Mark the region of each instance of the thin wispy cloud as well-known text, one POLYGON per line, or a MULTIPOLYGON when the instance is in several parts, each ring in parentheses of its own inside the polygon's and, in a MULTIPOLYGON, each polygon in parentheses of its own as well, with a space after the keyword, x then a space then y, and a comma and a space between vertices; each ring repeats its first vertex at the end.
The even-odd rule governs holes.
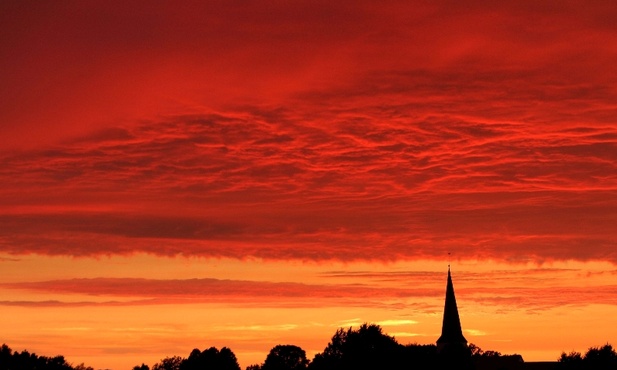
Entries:
MULTIPOLYGON (((440 310, 443 296, 443 276, 438 282, 433 280, 427 281, 420 277, 411 278, 407 276, 399 282, 392 281, 380 286, 372 285, 363 276, 357 283, 333 284, 304 284, 300 283, 209 279, 193 279, 175 280, 119 278, 75 279, 49 281, 5 283, 0 286, 5 289, 84 297, 97 297, 97 301, 84 299, 77 301, 4 301, 0 304, 16 306, 80 306, 91 305, 108 306, 224 303, 241 306, 266 307, 313 307, 316 301, 322 306, 373 307, 377 301, 388 301, 392 306, 399 305, 399 309, 419 310, 418 303, 427 302, 431 304, 421 311, 434 312, 440 310)), ((457 276, 457 295, 468 304, 479 304, 488 307, 505 307, 509 310, 547 310, 558 307, 586 305, 590 302, 612 305, 617 301, 617 291, 614 284, 603 284, 593 280, 577 280, 548 285, 538 278, 536 286, 532 286, 534 275, 548 275, 554 280, 559 271, 536 272, 532 270, 505 274, 501 272, 478 274, 470 273, 457 276), (499 279, 499 285, 491 284, 495 279, 499 279)), ((388 326, 418 323, 411 319, 390 319, 379 321, 379 325, 388 326)))

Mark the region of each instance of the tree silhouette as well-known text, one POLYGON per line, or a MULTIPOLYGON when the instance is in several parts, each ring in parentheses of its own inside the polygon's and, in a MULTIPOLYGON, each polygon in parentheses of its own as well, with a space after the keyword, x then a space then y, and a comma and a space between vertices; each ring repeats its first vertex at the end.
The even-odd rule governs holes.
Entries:
POLYGON ((220 370, 240 370, 240 367, 238 363, 237 358, 231 349, 227 347, 223 347, 219 352, 220 364, 221 365, 220 370))
MULTIPOLYGON (((83 363, 80 363, 80 364, 73 366, 72 366, 74 370, 94 370, 94 368, 89 366, 87 366, 83 363)), ((146 369, 144 370, 149 370, 146 365, 146 369)))
MULTIPOLYGON (((211 347, 202 351, 198 349, 194 349, 190 354, 188 358, 180 360, 177 370, 240 370, 239 364, 235 355, 229 348, 223 347, 220 351, 215 347, 211 347)), ((154 370, 164 370, 162 369, 153 369, 154 370)), ((163 369, 167 370, 171 369, 163 369)))
MULTIPOLYGON (((400 344, 392 337, 384 333, 379 325, 365 323, 357 329, 338 329, 322 353, 317 353, 312 361, 308 361, 304 349, 294 345, 278 345, 272 348, 262 365, 255 364, 247 366, 246 370, 365 370, 380 369, 395 370, 412 369, 417 370, 442 369, 444 363, 440 360, 436 345, 400 344)), ((215 346, 204 350, 194 349, 186 359, 179 356, 166 357, 152 366, 152 370, 240 370, 236 356, 229 348, 224 347, 219 351, 215 346)), ((0 348, 0 370, 94 370, 82 363, 74 366, 68 363, 63 356, 47 357, 26 351, 16 352, 4 343, 0 348)), ((584 356, 579 352, 561 353, 555 368, 559 370, 617 370, 617 351, 608 343, 602 346, 590 347, 584 356)), ((488 369, 524 369, 522 355, 503 355, 496 351, 484 351, 472 343, 468 347, 477 368, 488 369)), ((150 370, 149 366, 143 363, 132 368, 132 370, 150 370)), ((460 363, 449 368, 463 369, 460 363)))
POLYGON ((73 370, 73 367, 67 363, 63 356, 48 357, 44 356, 39 356, 34 353, 30 353, 25 350, 21 352, 13 351, 4 343, 0 349, 0 370, 69 370, 73 370))
POLYGON ((152 370, 180 370, 181 364, 182 364, 184 360, 182 357, 178 356, 174 356, 170 357, 167 357, 161 360, 162 361, 153 365, 152 370))
POLYGON ((479 347, 472 343, 469 343, 468 348, 471 353, 471 366, 476 368, 485 369, 520 369, 524 361, 520 354, 503 355, 499 352, 490 350, 484 351, 479 347))
POLYGON ((576 370, 583 369, 583 358, 581 353, 572 351, 568 354, 563 352, 558 360, 559 364, 559 369, 570 370, 576 370))
POLYGON ((603 346, 599 347, 590 347, 583 357, 580 352, 572 352, 568 354, 562 353, 558 360, 559 364, 558 368, 566 370, 588 370, 586 369, 600 370, 617 369, 617 354, 611 345, 607 343, 603 346))
POLYGON ((277 345, 271 349, 264 363, 261 367, 261 370, 301 370, 306 369, 309 362, 303 349, 294 345, 277 345))
POLYGON ((181 366, 181 370, 194 370, 206 368, 206 365, 208 361, 208 357, 214 357, 210 355, 205 350, 203 354, 199 349, 193 349, 188 358, 182 362, 181 366))
POLYGON ((591 347, 588 351, 585 356, 584 361, 590 369, 591 368, 600 370, 609 369, 617 369, 617 354, 613 348, 609 343, 601 347, 591 347))
POLYGON ((310 370, 340 369, 340 370, 363 369, 401 369, 405 367, 402 357, 404 350, 403 346, 397 343, 395 339, 383 333, 380 326, 372 324, 370 325, 365 323, 356 330, 350 328, 346 331, 343 329, 338 329, 325 349, 323 353, 316 355, 314 359, 309 365, 310 370))

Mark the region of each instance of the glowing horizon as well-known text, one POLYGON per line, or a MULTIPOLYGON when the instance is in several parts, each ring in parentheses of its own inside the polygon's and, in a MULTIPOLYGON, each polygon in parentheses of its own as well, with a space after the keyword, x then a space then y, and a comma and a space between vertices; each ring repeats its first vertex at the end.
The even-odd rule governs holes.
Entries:
POLYGON ((310 356, 322 351, 337 327, 379 322, 402 343, 433 343, 438 338, 449 251, 462 324, 468 340, 485 349, 521 354, 526 360, 555 360, 559 354, 617 340, 608 329, 617 325, 617 230, 617 73, 616 6, 578 1, 532 4, 510 1, 488 4, 443 1, 327 2, 318 0, 274 3, 210 1, 179 4, 113 1, 102 4, 75 2, 36 4, 9 2, 0 4, 0 77, 0 210, 0 315, 11 318, 0 340, 15 349, 46 355, 64 354, 70 362, 117 370, 212 346, 232 348, 243 367, 261 361, 276 344, 299 344, 310 356))

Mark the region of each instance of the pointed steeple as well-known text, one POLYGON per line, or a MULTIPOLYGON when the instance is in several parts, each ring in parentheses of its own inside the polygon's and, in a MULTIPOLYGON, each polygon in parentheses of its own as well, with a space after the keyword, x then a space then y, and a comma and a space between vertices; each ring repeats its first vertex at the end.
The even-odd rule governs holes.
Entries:
POLYGON ((438 351, 442 351, 448 347, 457 346, 467 347, 467 341, 464 337, 462 331, 458 310, 449 265, 448 267, 448 272, 446 292, 445 303, 443 317, 442 332, 440 337, 437 341, 438 351))

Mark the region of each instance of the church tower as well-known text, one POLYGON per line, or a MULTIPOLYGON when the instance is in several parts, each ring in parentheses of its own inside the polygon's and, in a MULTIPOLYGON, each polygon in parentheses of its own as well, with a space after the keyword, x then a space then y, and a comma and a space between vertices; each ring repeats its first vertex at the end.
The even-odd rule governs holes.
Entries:
POLYGON ((437 341, 437 352, 441 357, 445 368, 468 369, 471 365, 471 352, 467 345, 467 341, 463 335, 451 276, 450 267, 448 267, 448 272, 445 301, 443 317, 442 331, 441 335, 437 341))

